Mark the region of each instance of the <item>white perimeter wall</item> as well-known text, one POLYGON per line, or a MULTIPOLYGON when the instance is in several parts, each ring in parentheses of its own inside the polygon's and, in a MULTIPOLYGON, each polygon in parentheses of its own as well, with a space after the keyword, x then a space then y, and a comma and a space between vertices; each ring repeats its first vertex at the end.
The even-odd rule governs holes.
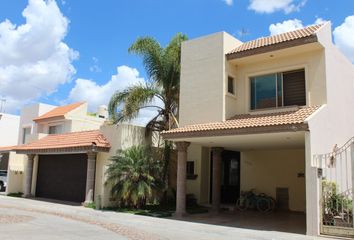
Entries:
POLYGON ((20 117, 15 115, 7 114, 0 113, 2 116, 0 120, 0 146, 10 146, 17 145, 18 140, 20 117))

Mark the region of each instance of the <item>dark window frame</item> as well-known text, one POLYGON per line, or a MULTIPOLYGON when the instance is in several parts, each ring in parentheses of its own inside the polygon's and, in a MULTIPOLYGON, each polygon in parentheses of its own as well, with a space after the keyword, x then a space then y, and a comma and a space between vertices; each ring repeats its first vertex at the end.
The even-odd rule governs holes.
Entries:
POLYGON ((231 76, 228 76, 227 81, 227 93, 232 95, 236 95, 235 92, 235 78, 231 76), (230 83, 231 81, 231 85, 230 83))
POLYGON ((186 173, 187 179, 193 180, 197 178, 198 175, 195 174, 195 162, 193 161, 187 161, 186 166, 186 173))

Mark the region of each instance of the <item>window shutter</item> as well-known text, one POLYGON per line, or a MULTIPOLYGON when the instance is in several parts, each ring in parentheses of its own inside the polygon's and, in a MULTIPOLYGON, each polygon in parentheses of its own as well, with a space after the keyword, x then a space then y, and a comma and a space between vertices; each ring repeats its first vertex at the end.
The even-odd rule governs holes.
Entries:
POLYGON ((296 105, 301 106, 306 105, 306 100, 305 79, 305 74, 304 70, 299 70, 301 71, 284 72, 283 75, 283 88, 284 102, 284 106, 289 106, 296 105))

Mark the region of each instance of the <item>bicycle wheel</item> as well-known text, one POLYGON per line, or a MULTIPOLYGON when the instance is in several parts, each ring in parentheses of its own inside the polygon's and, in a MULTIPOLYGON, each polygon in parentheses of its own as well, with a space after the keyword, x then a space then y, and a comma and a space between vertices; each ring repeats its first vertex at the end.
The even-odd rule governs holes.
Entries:
POLYGON ((236 206, 238 210, 243 211, 247 210, 249 206, 249 202, 248 199, 243 198, 239 198, 236 203, 236 206))
POLYGON ((264 213, 269 211, 271 208, 269 199, 268 199, 264 197, 260 197, 259 199, 258 197, 256 204, 257 210, 264 213))
POLYGON ((270 207, 269 211, 274 211, 276 204, 275 200, 271 197, 269 197, 270 205, 270 207))

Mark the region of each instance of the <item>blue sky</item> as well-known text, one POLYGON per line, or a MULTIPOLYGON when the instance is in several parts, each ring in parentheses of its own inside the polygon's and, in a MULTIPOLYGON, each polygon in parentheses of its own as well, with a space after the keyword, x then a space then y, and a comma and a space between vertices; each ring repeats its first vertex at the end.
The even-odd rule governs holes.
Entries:
POLYGON ((79 100, 88 100, 92 109, 106 102, 109 97, 100 97, 95 95, 96 89, 100 90, 100 95, 110 95, 114 90, 124 88, 127 84, 142 81, 146 76, 139 57, 127 53, 127 49, 137 37, 149 35, 154 37, 164 46, 176 32, 182 32, 192 38, 221 31, 225 31, 244 41, 270 34, 270 26, 274 23, 273 31, 280 32, 302 26, 309 25, 322 20, 331 20, 334 29, 339 26, 345 26, 336 36, 339 47, 351 52, 348 56, 354 56, 354 46, 345 41, 350 30, 354 30, 354 19, 344 20, 354 14, 354 1, 348 0, 337 1, 327 0, 221 0, 109 0, 102 1, 64 0, 53 1, 33 0, 0 0, 0 72, 4 77, 0 76, 0 96, 7 99, 6 112, 17 112, 22 105, 37 101, 58 105, 79 100), (31 45, 26 45, 26 41, 37 43, 39 47, 47 45, 47 49, 32 50, 31 45), (63 50, 53 50, 50 46, 58 46, 63 43, 68 47, 63 50), (27 16, 30 20, 21 15, 25 8, 29 8, 27 16), (17 91, 9 90, 10 86, 18 86, 17 91), (85 94, 85 88, 95 96, 85 94), (17 29, 25 25, 25 30, 17 29), (1 58, 3 52, 7 57, 1 58), (111 76, 116 76, 113 82, 111 76), (13 71, 8 71, 14 66, 13 71), (117 72, 119 66, 123 66, 117 72), (48 69, 43 71, 42 67, 48 69))

